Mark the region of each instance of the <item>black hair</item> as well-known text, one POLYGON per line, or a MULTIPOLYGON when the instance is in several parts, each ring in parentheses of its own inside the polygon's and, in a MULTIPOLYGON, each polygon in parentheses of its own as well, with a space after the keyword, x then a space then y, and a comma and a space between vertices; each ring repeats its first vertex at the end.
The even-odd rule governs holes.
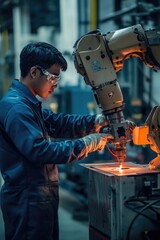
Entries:
POLYGON ((20 54, 20 66, 21 76, 24 77, 26 76, 29 71, 31 67, 38 65, 46 69, 50 67, 54 64, 58 64, 64 72, 67 68, 67 63, 61 52, 59 52, 57 48, 56 48, 50 44, 43 42, 37 42, 35 43, 30 43, 23 48, 20 54))

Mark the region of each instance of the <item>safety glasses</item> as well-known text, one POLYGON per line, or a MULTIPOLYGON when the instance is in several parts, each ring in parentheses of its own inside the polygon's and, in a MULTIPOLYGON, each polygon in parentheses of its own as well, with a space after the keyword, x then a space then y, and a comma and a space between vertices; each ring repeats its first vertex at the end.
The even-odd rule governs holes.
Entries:
POLYGON ((60 79, 60 75, 57 75, 49 73, 47 70, 42 67, 38 65, 34 66, 41 71, 43 75, 44 74, 46 76, 48 81, 53 85, 57 85, 57 83, 58 83, 60 79))

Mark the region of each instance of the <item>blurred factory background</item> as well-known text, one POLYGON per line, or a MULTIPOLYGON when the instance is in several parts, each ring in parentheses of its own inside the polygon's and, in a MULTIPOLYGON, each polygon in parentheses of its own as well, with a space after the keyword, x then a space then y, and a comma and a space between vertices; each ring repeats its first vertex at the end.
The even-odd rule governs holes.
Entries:
MULTIPOLYGON (((59 111, 67 113, 90 114, 100 113, 89 86, 84 83, 82 76, 78 75, 74 67, 72 55, 74 42, 82 35, 97 28, 104 33, 127 27, 139 23, 143 25, 144 29, 157 28, 160 26, 160 0, 106 0, 47 0, 43 1, 35 0, 0 0, 0 99, 8 88, 11 82, 15 78, 19 78, 19 54, 23 46, 30 42, 39 41, 45 41, 54 45, 63 53, 68 62, 68 68, 67 72, 63 73, 59 88, 56 91, 53 96, 43 102, 44 106, 51 109, 55 112, 59 111)), ((125 116, 138 124, 143 123, 152 107, 160 103, 160 96, 159 92, 160 86, 160 73, 154 72, 137 59, 130 59, 125 65, 122 71, 118 73, 118 77, 125 101, 125 116)), ((60 171, 60 184, 62 188, 74 197, 74 201, 79 203, 72 212, 72 217, 77 220, 87 224, 88 195, 88 173, 86 169, 79 165, 80 162, 58 167, 60 171)), ((149 148, 140 146, 134 146, 131 142, 128 146, 128 159, 135 162, 146 163, 151 159, 154 154, 149 148)), ((81 163, 99 162, 106 162, 113 159, 107 149, 105 151, 92 154, 87 158, 81 163)), ((1 219, 0 226, 1 235, 0 239, 3 239, 3 223, 1 219)), ((62 199, 62 206, 66 206, 62 199)), ((67 237, 60 240, 67 240, 67 237)))

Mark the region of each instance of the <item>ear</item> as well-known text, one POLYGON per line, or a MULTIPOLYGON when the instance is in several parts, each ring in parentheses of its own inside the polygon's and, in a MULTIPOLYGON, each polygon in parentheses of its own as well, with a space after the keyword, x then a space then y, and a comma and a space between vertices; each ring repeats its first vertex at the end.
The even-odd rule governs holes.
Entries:
POLYGON ((34 66, 30 68, 30 75, 32 79, 34 79, 38 77, 39 75, 39 73, 36 67, 34 66))

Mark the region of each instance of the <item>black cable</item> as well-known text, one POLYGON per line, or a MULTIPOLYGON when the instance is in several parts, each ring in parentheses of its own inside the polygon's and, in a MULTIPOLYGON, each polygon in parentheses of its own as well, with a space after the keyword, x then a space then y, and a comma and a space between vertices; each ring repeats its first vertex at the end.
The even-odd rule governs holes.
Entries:
POLYGON ((126 240, 130 240, 130 233, 133 225, 138 216, 144 211, 151 206, 159 202, 160 202, 160 199, 154 201, 150 203, 149 203, 144 207, 142 208, 140 212, 137 213, 137 214, 133 219, 128 229, 126 240))
MULTIPOLYGON (((157 224, 157 220, 156 222, 154 219, 143 213, 140 213, 140 215, 141 215, 152 222, 152 223, 157 224)), ((134 212, 139 213, 138 209, 137 211, 136 208, 140 208, 138 207, 142 208, 142 206, 139 206, 135 208, 134 206, 134 208, 129 206, 126 204, 125 205, 126 207, 134 212)), ((157 214, 156 210, 155 210, 151 208, 149 209, 153 211, 153 212, 157 214)), ((147 202, 143 202, 143 205, 147 204, 145 203, 147 202)))
MULTIPOLYGON (((125 203, 135 202, 139 202, 144 204, 142 205, 146 205, 147 203, 147 202, 142 200, 138 198, 136 198, 134 199, 126 200, 124 204, 126 205, 127 204, 125 203)), ((151 209, 154 213, 158 213, 157 212, 154 208, 150 207, 150 211, 151 209)), ((139 207, 143 207, 141 206, 137 206, 137 208, 139 207)), ((126 207, 127 207, 128 206, 126 206, 126 207)))

